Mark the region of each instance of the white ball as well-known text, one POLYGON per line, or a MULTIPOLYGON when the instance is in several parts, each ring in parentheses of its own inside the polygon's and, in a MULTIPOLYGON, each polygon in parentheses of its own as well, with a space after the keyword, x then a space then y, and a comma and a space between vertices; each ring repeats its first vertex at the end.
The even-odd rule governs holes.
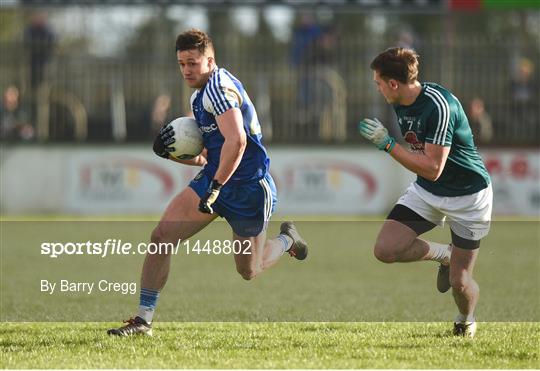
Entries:
POLYGON ((192 159, 201 153, 203 149, 203 139, 202 134, 195 119, 188 117, 181 117, 174 120, 169 124, 173 127, 175 142, 168 146, 174 148, 174 151, 170 152, 171 157, 182 160, 192 159))

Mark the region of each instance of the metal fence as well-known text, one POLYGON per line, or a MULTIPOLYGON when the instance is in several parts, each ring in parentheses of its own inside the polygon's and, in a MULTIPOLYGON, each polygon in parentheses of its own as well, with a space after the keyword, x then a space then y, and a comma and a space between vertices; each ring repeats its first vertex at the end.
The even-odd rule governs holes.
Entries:
MULTIPOLYGON (((182 81, 174 53, 174 32, 159 38, 146 40, 148 46, 113 57, 98 57, 80 49, 56 46, 49 60, 44 66, 44 76, 39 84, 32 83, 29 47, 20 36, 1 40, 0 86, 4 91, 11 83, 19 87, 22 107, 27 110, 30 123, 35 128, 35 141, 122 142, 151 141, 158 125, 175 117, 189 114, 189 99, 191 92, 182 81)), ((243 82, 257 109, 267 143, 365 143, 356 132, 357 122, 364 117, 377 116, 395 131, 395 118, 392 110, 376 91, 369 66, 371 60, 378 52, 396 43, 395 36, 348 32, 336 16, 330 33, 302 49, 303 59, 294 62, 295 47, 293 38, 284 42, 272 38, 270 33, 247 37, 240 34, 214 31, 213 35, 219 65, 226 68, 243 82)), ((538 145, 540 115, 539 88, 540 50, 513 34, 503 38, 471 33, 431 34, 416 34, 414 46, 421 55, 420 80, 438 82, 451 90, 460 100, 469 114, 472 126, 484 128, 479 141, 496 145, 538 145), (471 113, 469 105, 474 101, 480 105, 480 115, 471 113)), ((369 15, 359 15, 363 22, 369 15)))

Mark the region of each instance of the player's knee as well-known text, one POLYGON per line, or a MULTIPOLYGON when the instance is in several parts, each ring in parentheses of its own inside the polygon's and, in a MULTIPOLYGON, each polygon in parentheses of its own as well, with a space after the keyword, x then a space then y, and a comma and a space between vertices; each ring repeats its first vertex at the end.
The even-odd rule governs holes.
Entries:
POLYGON ((374 248, 374 256, 380 261, 386 263, 392 263, 396 262, 397 258, 396 253, 395 255, 394 251, 384 244, 377 242, 374 248))
POLYGON ((153 243, 157 243, 164 242, 165 238, 165 234, 163 228, 159 225, 157 226, 156 226, 152 232, 151 237, 151 242, 153 243))
POLYGON ((452 274, 450 276, 450 284, 454 291, 457 291, 458 293, 462 293, 466 290, 469 285, 469 282, 471 282, 471 278, 469 274, 466 272, 460 272, 462 273, 452 274))
MULTIPOLYGON (((152 231, 151 238, 151 243, 155 244, 155 246, 165 246, 166 243, 170 241, 170 237, 168 235, 166 230, 160 225, 159 225, 152 231)), ((158 248, 157 247, 155 255, 165 255, 170 254, 170 253, 169 249, 163 248, 164 249, 158 248)))
POLYGON ((245 271, 239 272, 243 279, 247 281, 249 281, 256 277, 257 273, 255 271, 251 270, 249 270, 245 271))
POLYGON ((258 273, 258 271, 257 270, 250 267, 237 267, 237 272, 241 275, 243 279, 249 281, 256 277, 258 273))

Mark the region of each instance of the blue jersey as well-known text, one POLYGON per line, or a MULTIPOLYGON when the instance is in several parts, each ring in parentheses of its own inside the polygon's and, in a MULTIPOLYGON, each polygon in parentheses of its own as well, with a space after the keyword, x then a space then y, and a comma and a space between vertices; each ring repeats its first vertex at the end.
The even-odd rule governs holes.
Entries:
POLYGON ((208 177, 213 178, 219 165, 222 146, 224 142, 224 138, 219 129, 216 121, 216 117, 235 107, 240 109, 243 119, 243 125, 247 138, 247 145, 239 165, 229 181, 233 183, 254 181, 263 179, 267 174, 269 166, 269 160, 266 150, 262 144, 262 132, 255 108, 241 82, 225 69, 216 67, 205 86, 194 92, 191 98, 191 105, 194 116, 202 132, 204 145, 208 152, 207 161, 204 172, 208 177))

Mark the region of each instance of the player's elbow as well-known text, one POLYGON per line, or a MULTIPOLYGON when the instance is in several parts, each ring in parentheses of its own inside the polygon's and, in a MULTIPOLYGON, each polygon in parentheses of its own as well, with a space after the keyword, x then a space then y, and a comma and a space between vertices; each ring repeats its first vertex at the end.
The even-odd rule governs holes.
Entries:
POLYGON ((247 139, 246 135, 241 135, 238 139, 236 143, 239 149, 243 152, 245 149, 247 145, 247 139))
POLYGON ((228 144, 240 153, 243 153, 247 145, 247 139, 245 135, 236 135, 238 136, 234 136, 227 138, 228 144))
POLYGON ((432 178, 433 183, 434 182, 437 181, 440 177, 442 173, 442 169, 439 171, 438 169, 437 171, 432 178))
POLYGON ((245 151, 247 145, 247 141, 245 137, 238 138, 234 143, 234 145, 239 156, 242 156, 245 151))
POLYGON ((438 180, 441 175, 443 171, 443 166, 438 165, 434 165, 429 171, 426 175, 425 177, 429 180, 434 182, 438 180))

